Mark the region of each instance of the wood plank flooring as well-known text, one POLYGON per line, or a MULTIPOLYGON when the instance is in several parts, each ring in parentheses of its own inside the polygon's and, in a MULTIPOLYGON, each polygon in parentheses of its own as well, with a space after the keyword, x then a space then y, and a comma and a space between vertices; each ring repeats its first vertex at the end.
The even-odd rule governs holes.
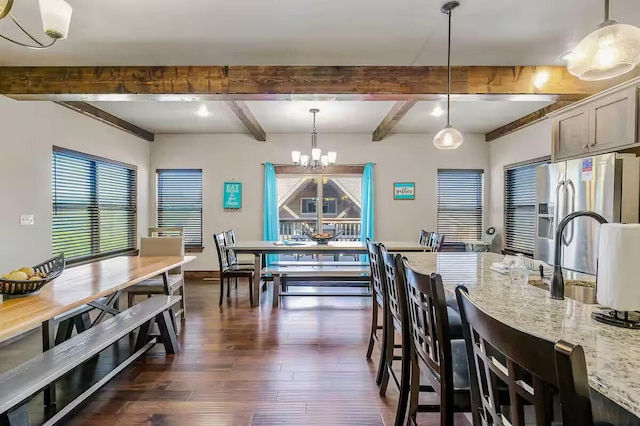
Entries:
MULTIPOLYGON (((269 294, 262 293, 265 302, 258 308, 249 308, 247 284, 243 281, 223 307, 218 306, 218 286, 215 282, 191 281, 187 284, 187 319, 180 334, 181 352, 167 358, 160 344, 106 386, 64 423, 71 425, 330 425, 393 425, 398 391, 392 382, 386 397, 380 397, 375 382, 375 364, 365 359, 371 299, 362 297, 287 297, 279 309, 271 309, 269 294)), ((59 384, 59 398, 64 399, 109 369, 113 362, 129 348, 126 341, 101 355, 95 363, 59 384)), ((0 370, 8 369, 39 351, 40 335, 37 331, 23 339, 0 348, 0 370)), ((38 394, 28 406, 32 420, 39 423, 46 414, 42 408, 42 397, 38 394)), ((440 417, 436 414, 419 414, 419 424, 427 426, 438 426, 440 417)), ((456 425, 470 425, 464 415, 457 415, 456 425)))

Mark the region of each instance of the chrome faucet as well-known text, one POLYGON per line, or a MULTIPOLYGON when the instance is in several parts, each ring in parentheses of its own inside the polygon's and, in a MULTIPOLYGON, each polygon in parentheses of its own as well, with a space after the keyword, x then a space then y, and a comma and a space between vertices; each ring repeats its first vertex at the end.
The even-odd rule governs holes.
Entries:
POLYGON ((564 230, 569 223, 576 218, 583 216, 590 217, 596 220, 601 224, 607 223, 606 219, 593 211, 578 211, 568 214, 558 225, 556 229, 555 242, 554 271, 550 286, 550 294, 553 299, 564 299, 564 282, 561 263, 562 255, 562 237, 564 230))

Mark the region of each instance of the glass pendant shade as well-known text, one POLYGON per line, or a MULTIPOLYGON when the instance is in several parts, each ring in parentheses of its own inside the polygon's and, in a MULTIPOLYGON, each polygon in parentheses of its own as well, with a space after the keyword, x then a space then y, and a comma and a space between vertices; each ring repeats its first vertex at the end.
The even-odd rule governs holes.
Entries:
POLYGON ((297 164, 300 161, 301 153, 300 151, 293 151, 291 152, 292 162, 297 164))
POLYGON ((300 160, 300 164, 303 166, 307 166, 309 163, 309 156, 307 155, 301 155, 300 160))
POLYGON ((67 39, 72 13, 72 8, 68 3, 63 0, 39 0, 40 11, 41 15, 44 32, 50 37, 54 39, 67 39))
POLYGON ((327 153, 328 159, 328 163, 330 164, 334 164, 336 161, 337 157, 337 153, 332 151, 331 151, 327 153))
POLYGON ((313 148, 312 151, 311 156, 312 154, 312 160, 316 161, 320 161, 321 153, 321 149, 317 148, 313 148))
POLYGON ((452 149, 456 149, 463 144, 463 137, 461 133, 457 130, 451 126, 447 126, 436 134, 433 141, 434 146, 439 149, 445 150, 452 149))
POLYGON ((327 166, 329 165, 329 160, 327 155, 322 155, 320 159, 321 164, 326 167, 327 166))
POLYGON ((640 28, 631 25, 619 24, 614 21, 607 21, 601 27, 584 38, 568 56, 567 68, 570 73, 585 81, 604 80, 622 75, 632 70, 640 61, 640 28))

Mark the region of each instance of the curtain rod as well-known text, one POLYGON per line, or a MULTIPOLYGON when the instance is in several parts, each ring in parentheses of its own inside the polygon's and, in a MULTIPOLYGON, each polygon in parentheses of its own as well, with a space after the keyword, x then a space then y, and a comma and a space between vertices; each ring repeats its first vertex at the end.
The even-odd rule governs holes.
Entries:
MULTIPOLYGON (((365 166, 370 163, 364 163, 348 164, 344 164, 340 163, 342 164, 333 164, 325 167, 338 166, 365 166)), ((273 166, 295 166, 295 164, 291 163, 272 163, 273 166)), ((266 163, 261 163, 262 166, 266 165, 266 163)), ((376 163, 371 163, 372 165, 376 165, 376 163)))

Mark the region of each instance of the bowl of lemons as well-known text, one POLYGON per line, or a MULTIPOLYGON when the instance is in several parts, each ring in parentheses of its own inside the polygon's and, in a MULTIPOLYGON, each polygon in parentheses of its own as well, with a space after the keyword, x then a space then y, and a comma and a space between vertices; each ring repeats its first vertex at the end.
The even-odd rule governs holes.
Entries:
POLYGON ((64 254, 60 254, 52 258, 33 267, 23 267, 2 275, 0 278, 0 294, 7 296, 22 296, 37 293, 48 283, 62 274, 66 265, 65 261, 64 254))

